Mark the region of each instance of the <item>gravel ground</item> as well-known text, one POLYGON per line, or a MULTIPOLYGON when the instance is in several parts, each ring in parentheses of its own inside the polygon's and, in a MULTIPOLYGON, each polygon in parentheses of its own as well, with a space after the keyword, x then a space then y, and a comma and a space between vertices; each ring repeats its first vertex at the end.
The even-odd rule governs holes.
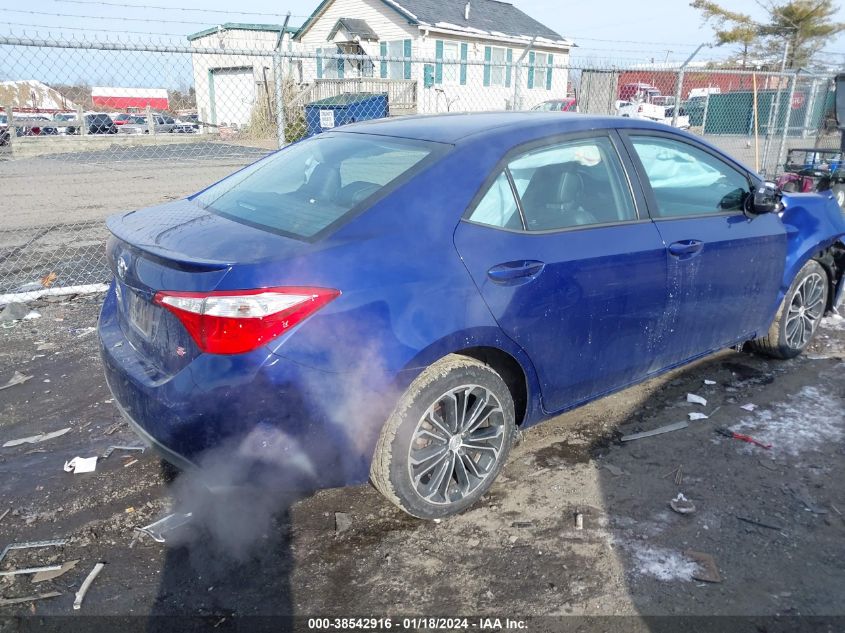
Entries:
MULTIPOLYGON (((112 406, 96 354, 95 326, 99 295, 35 305, 42 317, 0 330, 0 387, 17 371, 32 379, 0 391, 0 442, 70 427, 66 435, 40 443, 0 449, 0 517, 0 544, 65 537, 66 546, 11 553, 0 568, 81 561, 58 579, 34 585, 30 575, 0 578, 0 598, 12 598, 57 591, 60 597, 0 607, 0 616, 71 615, 74 593, 97 561, 108 563, 86 597, 80 614, 123 616, 173 615, 198 617, 195 630, 224 630, 241 616, 286 614, 332 616, 438 615, 483 614, 495 617, 534 617, 532 631, 558 628, 547 616, 733 615, 738 616, 845 616, 845 408, 845 320, 828 318, 812 348, 800 358, 783 363, 729 350, 526 430, 498 482, 477 506, 454 518, 430 524, 405 516, 368 487, 324 491, 281 508, 267 525, 242 504, 236 512, 224 497, 198 520, 176 533, 169 547, 143 537, 132 548, 133 529, 168 513, 181 479, 150 454, 116 452, 98 463, 95 473, 72 475, 61 469, 67 459, 101 454, 109 445, 138 443, 112 406), (710 416, 678 431, 624 443, 619 436, 686 420, 693 410, 710 416), (712 556, 721 582, 705 582, 690 550, 712 556), (727 426, 773 445, 768 450, 715 434, 717 426, 727 426), (695 513, 676 514, 668 504, 680 492, 694 502, 695 513), (707 406, 688 404, 687 392, 705 397, 707 406), (583 516, 583 530, 575 528, 575 514, 583 516)), ((616 618, 584 630, 666 630, 632 618, 616 618)), ((188 620, 157 619, 163 630, 187 629, 188 620)), ((789 620, 786 627, 745 628, 751 631, 797 630, 789 620)), ((62 630, 89 619, 65 619, 62 630)))

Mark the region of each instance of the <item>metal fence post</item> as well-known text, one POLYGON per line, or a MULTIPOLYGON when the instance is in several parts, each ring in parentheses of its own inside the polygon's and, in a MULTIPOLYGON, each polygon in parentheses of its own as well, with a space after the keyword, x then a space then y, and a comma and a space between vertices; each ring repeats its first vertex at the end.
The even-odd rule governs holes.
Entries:
POLYGON ((789 125, 791 116, 792 104, 794 98, 797 81, 800 70, 798 70, 792 77, 790 83, 790 87, 787 100, 783 132, 781 138, 777 154, 775 160, 774 168, 776 172, 778 167, 781 163, 782 157, 783 157, 789 131, 789 125))
POLYGON ((148 104, 146 107, 146 117, 148 127, 148 131, 151 136, 155 136, 156 132, 155 121, 152 114, 151 108, 148 104))
POLYGON ((679 69, 676 84, 675 97, 675 101, 673 109, 672 126, 676 128, 681 104, 682 90, 685 69, 703 47, 711 45, 702 42, 682 64, 679 69))
POLYGON ((8 145, 9 143, 9 147, 13 152, 14 145, 14 141, 17 136, 17 131, 14 125, 13 116, 13 105, 6 105, 5 109, 7 120, 7 128, 9 136, 8 145))
POLYGON ((277 130, 277 143, 279 148, 283 147, 286 141, 285 126, 285 118, 284 95, 283 84, 284 80, 283 63, 283 57, 278 50, 274 52, 273 59, 274 86, 276 122, 277 130))
POLYGON ((701 134, 704 135, 706 134, 706 127, 708 112, 709 110, 710 92, 708 88, 707 96, 706 94, 702 119, 702 123, 701 134))

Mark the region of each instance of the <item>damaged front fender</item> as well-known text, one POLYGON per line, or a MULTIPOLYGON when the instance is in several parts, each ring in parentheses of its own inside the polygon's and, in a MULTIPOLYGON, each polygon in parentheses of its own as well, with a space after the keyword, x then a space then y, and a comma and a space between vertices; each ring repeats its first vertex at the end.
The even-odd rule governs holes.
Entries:
POLYGON ((787 259, 778 300, 779 304, 800 269, 811 259, 816 259, 826 268, 831 280, 831 307, 841 301, 843 296, 843 273, 845 273, 845 216, 831 194, 799 194, 784 194, 783 201, 784 207, 780 214, 788 239, 787 259))

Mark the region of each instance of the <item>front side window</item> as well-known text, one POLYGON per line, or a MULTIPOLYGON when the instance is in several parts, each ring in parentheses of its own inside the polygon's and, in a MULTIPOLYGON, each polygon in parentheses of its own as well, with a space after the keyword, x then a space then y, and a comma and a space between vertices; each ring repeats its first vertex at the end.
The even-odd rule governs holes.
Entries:
POLYGON ((360 134, 323 134, 293 145, 219 182, 191 199, 209 210, 234 220, 300 238, 310 238, 341 219, 354 208, 390 185, 441 147, 434 143, 360 134))
POLYGON ((626 180, 621 162, 613 144, 607 136, 569 141, 530 151, 510 161, 504 173, 497 178, 469 216, 470 220, 492 226, 533 231, 547 231, 636 220, 637 214, 632 195, 626 180), (518 226, 522 220, 513 201, 514 194, 523 211, 524 227, 518 226), (505 174, 510 175, 513 186, 508 196, 509 182, 505 174))
POLYGON ((747 175, 734 168, 711 154, 686 143, 661 137, 632 136, 631 141, 642 164, 657 203, 657 209, 653 211, 657 217, 679 217, 730 212, 742 212, 751 187, 747 175))

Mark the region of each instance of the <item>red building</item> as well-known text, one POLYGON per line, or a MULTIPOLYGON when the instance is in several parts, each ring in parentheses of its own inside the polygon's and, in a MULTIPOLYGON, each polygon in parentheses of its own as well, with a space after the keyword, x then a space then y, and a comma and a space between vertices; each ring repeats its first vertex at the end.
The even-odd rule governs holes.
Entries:
POLYGON ((144 110, 148 107, 158 111, 166 111, 169 107, 167 89, 108 87, 92 87, 92 100, 95 107, 105 110, 138 111, 144 110))
MULTIPOLYGON (((752 79, 751 74, 741 74, 721 73, 717 70, 688 68, 685 72, 683 81, 681 99, 686 100, 693 89, 712 88, 719 88, 719 92, 724 93, 736 91, 752 90, 752 79)), ((657 87, 663 95, 674 95, 678 74, 678 70, 660 70, 645 69, 621 72, 618 82, 620 89, 627 84, 645 83, 657 87)), ((758 73, 757 80, 757 90, 778 89, 779 77, 772 77, 766 73, 758 73)))

